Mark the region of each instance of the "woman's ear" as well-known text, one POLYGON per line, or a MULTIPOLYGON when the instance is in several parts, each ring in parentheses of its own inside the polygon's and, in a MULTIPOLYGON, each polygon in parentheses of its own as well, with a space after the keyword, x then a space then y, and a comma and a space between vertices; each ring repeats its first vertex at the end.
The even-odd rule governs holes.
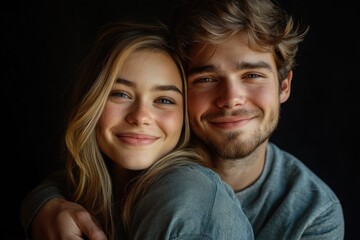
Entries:
POLYGON ((282 80, 280 88, 281 92, 280 93, 280 103, 283 103, 287 101, 290 96, 291 88, 291 83, 293 75, 293 74, 292 70, 290 70, 287 75, 287 77, 283 80, 282 80))

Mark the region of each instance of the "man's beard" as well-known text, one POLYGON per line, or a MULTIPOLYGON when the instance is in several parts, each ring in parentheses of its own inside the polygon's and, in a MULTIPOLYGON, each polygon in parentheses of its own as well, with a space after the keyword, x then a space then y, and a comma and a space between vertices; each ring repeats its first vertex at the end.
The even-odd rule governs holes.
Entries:
POLYGON ((248 156, 253 152, 262 144, 269 139, 275 130, 278 124, 279 120, 279 111, 272 112, 270 119, 263 130, 258 129, 246 138, 241 138, 241 132, 233 132, 226 134, 226 139, 221 141, 214 141, 207 137, 201 140, 212 157, 213 158, 228 160, 233 160, 240 159, 244 158, 248 156))
POLYGON ((243 140, 238 138, 239 133, 231 133, 226 135, 226 140, 219 142, 214 142, 209 139, 205 139, 205 144, 210 153, 211 156, 216 156, 216 158, 220 159, 233 160, 240 159, 244 158, 248 156, 259 146, 265 141, 266 141, 271 134, 269 131, 267 135, 262 134, 260 131, 255 131, 257 132, 248 139, 243 140))

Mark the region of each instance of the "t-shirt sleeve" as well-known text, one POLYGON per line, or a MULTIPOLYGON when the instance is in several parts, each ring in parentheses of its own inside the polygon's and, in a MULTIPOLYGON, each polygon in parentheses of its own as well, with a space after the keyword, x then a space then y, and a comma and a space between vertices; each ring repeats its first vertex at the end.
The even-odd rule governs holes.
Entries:
POLYGON ((230 186, 224 184, 216 173, 209 169, 198 165, 177 167, 168 172, 153 183, 145 195, 138 203, 136 207, 130 229, 130 239, 148 240, 173 239, 185 239, 189 240, 194 239, 254 239, 251 225, 242 210, 239 202, 230 186))

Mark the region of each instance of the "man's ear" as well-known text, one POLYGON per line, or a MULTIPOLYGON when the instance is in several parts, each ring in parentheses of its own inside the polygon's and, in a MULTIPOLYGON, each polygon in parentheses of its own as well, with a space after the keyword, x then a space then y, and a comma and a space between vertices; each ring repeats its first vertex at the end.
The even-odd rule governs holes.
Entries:
POLYGON ((280 88, 281 92, 280 93, 280 103, 283 103, 287 101, 290 96, 291 88, 291 83, 293 75, 293 73, 291 69, 288 73, 287 77, 283 80, 282 80, 280 88))

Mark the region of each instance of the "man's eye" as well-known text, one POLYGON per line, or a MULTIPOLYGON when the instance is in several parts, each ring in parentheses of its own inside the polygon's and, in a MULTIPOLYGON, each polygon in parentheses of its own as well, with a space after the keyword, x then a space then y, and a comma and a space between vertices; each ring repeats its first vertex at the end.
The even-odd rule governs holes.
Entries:
POLYGON ((245 78, 260 78, 261 76, 261 75, 254 73, 248 73, 250 74, 246 74, 245 78))
POLYGON ((212 82, 216 81, 212 78, 206 77, 202 77, 204 78, 199 78, 194 81, 194 83, 204 83, 212 82))
POLYGON ((167 98, 160 98, 155 101, 156 103, 165 104, 174 104, 176 103, 172 100, 167 98))

